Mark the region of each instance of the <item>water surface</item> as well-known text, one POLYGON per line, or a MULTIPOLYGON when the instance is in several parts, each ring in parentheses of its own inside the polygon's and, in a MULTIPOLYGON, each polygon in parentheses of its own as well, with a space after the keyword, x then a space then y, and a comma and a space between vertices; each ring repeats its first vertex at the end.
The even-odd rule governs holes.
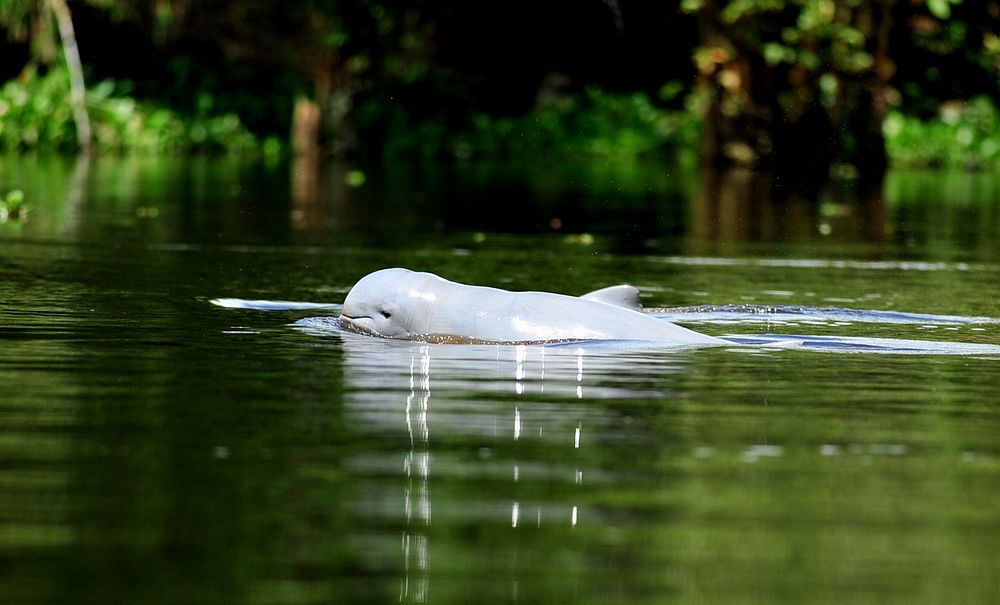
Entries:
POLYGON ((979 355, 875 355, 742 347, 690 351, 431 345, 301 331, 293 323, 332 311, 231 309, 208 303, 218 297, 339 303, 356 279, 377 267, 401 265, 472 283, 577 294, 625 280, 641 288, 645 305, 710 334, 798 334, 1000 345, 1000 253, 1000 182, 995 177, 893 173, 875 201, 843 188, 826 188, 815 197, 751 198, 678 167, 556 167, 536 171, 483 167, 368 169, 364 187, 347 187, 344 167, 331 166, 305 179, 295 167, 229 160, 0 158, 0 193, 21 188, 31 208, 24 223, 0 225, 0 589, 9 603, 436 603, 503 602, 556 603, 996 602, 1000 596, 1000 387, 997 358, 979 355))

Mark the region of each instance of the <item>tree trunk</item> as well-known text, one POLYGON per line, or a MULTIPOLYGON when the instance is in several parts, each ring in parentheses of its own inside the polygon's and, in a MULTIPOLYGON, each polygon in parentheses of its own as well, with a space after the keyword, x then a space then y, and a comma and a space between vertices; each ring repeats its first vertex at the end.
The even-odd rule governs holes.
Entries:
POLYGON ((893 11, 894 0, 882 0, 878 2, 863 3, 855 10, 854 19, 868 42, 868 48, 872 58, 872 69, 856 78, 844 79, 839 101, 834 109, 834 114, 842 132, 849 133, 852 138, 850 146, 841 146, 841 160, 855 166, 861 178, 871 180, 879 180, 889 165, 882 128, 887 109, 887 93, 894 66, 889 55, 889 41, 893 20, 893 11))
POLYGON ((856 71, 837 66, 821 32, 792 45, 799 57, 810 53, 815 59, 809 62, 765 55, 765 50, 780 49, 785 43, 781 36, 782 22, 792 20, 786 29, 794 29, 794 3, 788 2, 784 12, 749 12, 738 20, 727 19, 725 0, 703 0, 698 15, 702 46, 696 56, 700 87, 706 94, 702 151, 704 164, 718 167, 739 166, 781 173, 784 182, 794 190, 829 177, 831 165, 837 161, 852 164, 863 178, 879 179, 888 166, 881 127, 885 114, 885 98, 892 66, 887 49, 895 0, 880 0, 855 6, 837 5, 836 23, 860 32, 864 38, 863 48, 871 57, 871 66, 856 71), (826 106, 821 82, 832 77, 839 87, 833 107, 826 106))
POLYGON ((71 84, 71 95, 70 99, 76 126, 78 143, 82 153, 87 154, 92 151, 92 133, 89 117, 86 106, 86 90, 84 77, 71 14, 65 0, 47 0, 57 22, 71 84))
POLYGON ((320 138, 322 118, 321 106, 317 102, 305 97, 299 97, 296 101, 294 106, 291 137, 293 150, 296 156, 309 156, 318 157, 320 146, 320 138))

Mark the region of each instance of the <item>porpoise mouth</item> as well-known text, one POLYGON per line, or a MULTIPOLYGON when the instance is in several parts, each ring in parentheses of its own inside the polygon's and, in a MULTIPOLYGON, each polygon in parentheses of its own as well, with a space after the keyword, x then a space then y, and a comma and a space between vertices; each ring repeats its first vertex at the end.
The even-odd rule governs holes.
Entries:
POLYGON ((341 314, 339 318, 339 322, 341 327, 349 331, 375 336, 383 336, 372 328, 360 323, 363 320, 367 320, 372 321, 372 318, 367 316, 361 316, 353 317, 341 314))
POLYGON ((353 317, 341 314, 338 319, 341 328, 351 332, 386 339, 425 342, 435 344, 510 345, 533 344, 537 345, 556 344, 574 342, 581 342, 581 339, 560 339, 513 341, 507 341, 475 338, 466 336, 451 334, 410 334, 395 336, 388 336, 380 333, 369 327, 358 322, 365 320, 372 320, 370 316, 363 316, 353 317))

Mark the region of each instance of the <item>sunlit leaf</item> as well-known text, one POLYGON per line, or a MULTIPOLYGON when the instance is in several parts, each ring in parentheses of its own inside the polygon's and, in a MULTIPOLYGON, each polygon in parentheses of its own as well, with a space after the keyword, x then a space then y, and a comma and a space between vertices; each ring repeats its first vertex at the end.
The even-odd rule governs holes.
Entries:
POLYGON ((936 17, 942 20, 950 19, 951 13, 951 8, 948 0, 925 0, 929 11, 936 17))

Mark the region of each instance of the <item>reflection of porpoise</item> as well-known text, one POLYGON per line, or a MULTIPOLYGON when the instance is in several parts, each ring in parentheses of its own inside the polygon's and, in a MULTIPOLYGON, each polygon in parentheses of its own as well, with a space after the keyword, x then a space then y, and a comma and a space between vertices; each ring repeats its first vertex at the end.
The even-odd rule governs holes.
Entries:
POLYGON ((683 345, 727 345, 732 343, 686 329, 639 312, 638 291, 628 286, 614 286, 579 297, 543 292, 512 292, 494 288, 459 284, 428 273, 392 268, 371 273, 358 281, 346 297, 340 319, 341 326, 349 330, 390 338, 439 342, 479 342, 518 343, 569 340, 631 340, 683 345))

